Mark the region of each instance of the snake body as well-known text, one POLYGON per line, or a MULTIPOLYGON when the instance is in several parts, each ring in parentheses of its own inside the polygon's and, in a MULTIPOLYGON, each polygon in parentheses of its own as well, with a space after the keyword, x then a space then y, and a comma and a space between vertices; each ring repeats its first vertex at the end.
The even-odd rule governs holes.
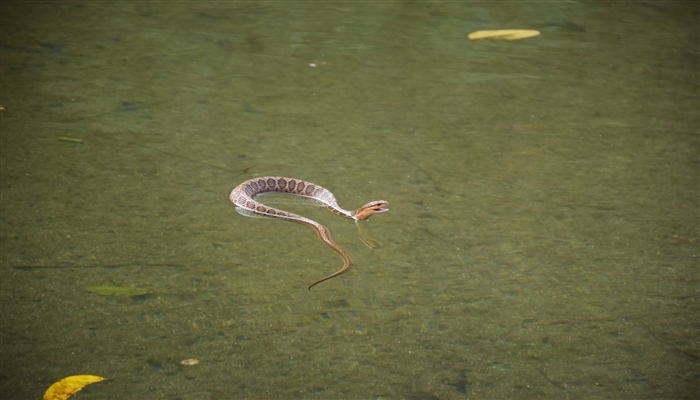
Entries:
POLYGON ((308 218, 289 212, 277 209, 263 204, 255 200, 257 195, 274 192, 290 194, 310 198, 320 203, 333 213, 345 218, 352 219, 356 221, 366 219, 375 213, 389 211, 383 207, 389 203, 383 200, 369 202, 356 211, 350 211, 342 208, 332 193, 328 190, 318 185, 298 179, 282 177, 262 177, 251 179, 242 183, 233 189, 229 197, 230 201, 236 206, 236 210, 243 216, 258 216, 276 218, 298 223, 308 226, 314 230, 322 241, 338 253, 343 259, 343 267, 337 271, 315 282, 308 287, 309 290, 317 284, 345 273, 352 265, 352 261, 348 254, 333 241, 329 230, 321 224, 308 218))

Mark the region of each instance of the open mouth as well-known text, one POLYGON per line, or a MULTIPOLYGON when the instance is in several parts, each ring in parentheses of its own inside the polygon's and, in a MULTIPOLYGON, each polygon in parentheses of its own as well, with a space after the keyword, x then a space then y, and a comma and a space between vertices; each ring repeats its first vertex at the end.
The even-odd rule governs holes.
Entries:
POLYGON ((369 207, 374 213, 379 213, 389 211, 389 210, 390 209, 382 207, 388 204, 388 202, 383 200, 378 200, 380 201, 376 201, 372 202, 365 206, 365 207, 369 207))

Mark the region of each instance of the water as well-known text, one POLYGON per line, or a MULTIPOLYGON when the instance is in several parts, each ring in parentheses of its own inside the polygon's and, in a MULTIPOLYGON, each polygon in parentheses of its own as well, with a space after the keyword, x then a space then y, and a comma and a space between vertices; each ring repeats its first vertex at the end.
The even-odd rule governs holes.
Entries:
POLYGON ((89 373, 110 379, 85 388, 76 398, 220 399, 225 398, 691 398, 699 391, 698 249, 699 7, 695 2, 559 3, 218 3, 6 3, 2 8, 1 122, 1 390, 4 398, 39 398, 51 383, 69 375, 89 373), (285 222, 241 217, 227 199, 228 191, 247 178, 268 175, 292 176, 327 187, 351 210, 371 200, 388 199, 390 212, 373 217, 366 228, 383 246, 375 252, 363 244, 353 223, 319 208, 278 204, 325 224, 356 264, 348 273, 307 291, 307 285, 339 268, 343 262, 306 227, 285 222), (470 41, 467 34, 478 29, 539 28, 543 35, 514 42, 470 41), (99 285, 148 288, 146 296, 107 298, 84 290, 99 285), (180 360, 197 357, 199 365, 183 367, 180 360))

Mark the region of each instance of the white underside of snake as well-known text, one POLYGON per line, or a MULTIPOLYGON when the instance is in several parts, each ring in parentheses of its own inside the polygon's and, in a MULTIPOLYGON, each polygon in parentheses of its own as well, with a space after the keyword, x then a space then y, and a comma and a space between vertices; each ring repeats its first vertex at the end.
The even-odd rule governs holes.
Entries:
POLYGON ((306 197, 320 203, 335 214, 355 221, 368 219, 372 214, 388 211, 384 206, 389 202, 382 200, 369 202, 356 211, 344 210, 330 191, 320 186, 297 179, 281 177, 262 177, 248 180, 234 188, 229 197, 239 213, 245 216, 256 216, 277 218, 302 224, 314 229, 322 241, 334 250, 342 257, 344 264, 339 270, 315 282, 308 287, 309 290, 317 284, 342 274, 349 270, 352 265, 352 261, 348 254, 332 240, 330 232, 326 227, 315 221, 293 213, 277 209, 263 204, 255 200, 256 196, 268 193, 283 193, 306 197))

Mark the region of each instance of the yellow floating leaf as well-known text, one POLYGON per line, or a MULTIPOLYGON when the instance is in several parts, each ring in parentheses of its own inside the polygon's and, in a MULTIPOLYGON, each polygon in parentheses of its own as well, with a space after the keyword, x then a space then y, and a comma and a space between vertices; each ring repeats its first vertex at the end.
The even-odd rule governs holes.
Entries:
POLYGON ((79 391, 88 384, 99 382, 106 379, 102 377, 93 375, 76 375, 74 376, 70 376, 56 382, 49 387, 45 393, 43 399, 46 400, 66 400, 73 394, 79 391))
POLYGON ((148 289, 133 287, 106 286, 105 286, 93 286, 84 288, 89 292, 94 293, 105 296, 138 296, 143 295, 148 293, 148 289))
POLYGON ((540 31, 534 30, 507 29, 509 30, 485 30, 473 32, 467 36, 472 40, 486 39, 503 40, 516 40, 535 36, 540 35, 540 31))

